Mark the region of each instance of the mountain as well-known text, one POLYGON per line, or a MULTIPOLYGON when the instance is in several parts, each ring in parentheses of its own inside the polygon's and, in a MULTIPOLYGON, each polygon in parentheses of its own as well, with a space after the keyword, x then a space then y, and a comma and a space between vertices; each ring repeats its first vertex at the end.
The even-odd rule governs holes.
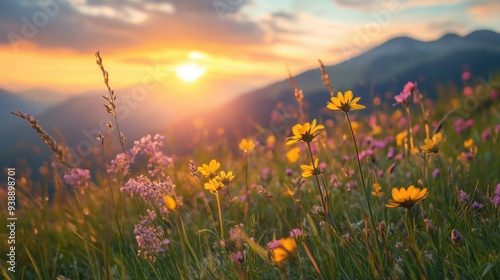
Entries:
MULTIPOLYGON (((460 76, 466 66, 474 77, 486 77, 490 74, 500 72, 500 34, 490 31, 475 31, 463 37, 455 34, 447 34, 435 41, 425 42, 406 37, 394 38, 354 58, 326 68, 328 74, 336 92, 351 89, 356 96, 361 96, 361 103, 368 104, 376 95, 389 103, 393 102, 393 96, 401 91, 406 82, 417 81, 419 88, 427 97, 436 98, 436 85, 452 83, 461 86, 460 76)), ((270 115, 277 102, 288 104, 295 104, 293 92, 288 79, 283 80, 241 96, 223 106, 194 116, 205 121, 205 128, 210 132, 222 127, 232 137, 236 139, 255 134, 255 124, 272 130, 270 115)), ((297 87, 303 90, 310 118, 321 116, 330 95, 321 80, 321 73, 318 67, 295 76, 297 87)), ((191 140, 194 128, 192 120, 184 119, 166 129, 167 133, 176 135, 176 149, 181 150, 187 145, 191 150, 194 146, 191 140)), ((213 138, 218 137, 212 133, 213 138)))
POLYGON ((15 122, 11 116, 10 112, 18 108, 22 110, 33 112, 35 115, 40 113, 50 107, 48 106, 40 105, 35 101, 20 95, 0 89, 0 118, 1 122, 0 129, 0 134, 1 134, 12 128, 15 124, 15 122))

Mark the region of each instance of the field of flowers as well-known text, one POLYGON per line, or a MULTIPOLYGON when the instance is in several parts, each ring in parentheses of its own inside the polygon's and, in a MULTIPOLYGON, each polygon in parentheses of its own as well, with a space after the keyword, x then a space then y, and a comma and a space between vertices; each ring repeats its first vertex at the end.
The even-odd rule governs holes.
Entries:
MULTIPOLYGON (((500 279, 500 108, 496 90, 492 85, 472 83, 469 72, 463 74, 464 90, 443 88, 435 102, 425 97, 414 82, 408 82, 399 94, 383 102, 378 96, 372 100, 360 99, 355 91, 335 92, 323 68, 323 80, 330 93, 323 101, 330 114, 314 118, 316 112, 303 112, 303 92, 295 88, 296 114, 274 114, 272 120, 290 124, 285 134, 249 135, 238 142, 239 150, 231 150, 224 136, 216 143, 207 142, 205 129, 201 123, 196 132, 199 149, 188 156, 166 155, 163 149, 169 139, 168 135, 149 135, 135 141, 132 148, 125 150, 126 132, 120 131, 114 103, 120 96, 112 92, 102 60, 97 56, 109 93, 105 97, 107 112, 115 117, 116 123, 109 123, 110 133, 100 136, 102 157, 75 167, 63 143, 58 143, 41 128, 33 117, 18 111, 13 113, 28 122, 55 153, 54 163, 41 166, 38 171, 44 178, 35 182, 31 178, 33 171, 28 168, 17 170, 17 269, 12 273, 2 261, 2 275, 9 279, 500 279), (110 145, 120 145, 121 153, 110 155, 110 145)), ((6 209, 6 191, 2 189, 1 209, 6 209)))

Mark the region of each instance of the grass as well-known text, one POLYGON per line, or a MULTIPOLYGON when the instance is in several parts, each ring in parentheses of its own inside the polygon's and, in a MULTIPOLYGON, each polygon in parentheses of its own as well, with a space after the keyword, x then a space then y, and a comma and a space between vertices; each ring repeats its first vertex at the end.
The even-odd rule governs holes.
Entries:
MULTIPOLYGON (((71 158, 61 158, 65 145, 58 144, 35 123, 35 128, 57 153, 56 164, 41 166, 38 171, 43 179, 36 181, 30 179, 34 171, 27 166, 17 168, 17 192, 16 273, 9 272, 4 261, 0 265, 5 279, 369 279, 500 279, 500 207, 492 202, 499 193, 500 170, 500 108, 497 101, 483 100, 460 125, 457 114, 447 114, 452 108, 450 104, 463 102, 468 98, 451 91, 435 102, 422 98, 420 103, 407 102, 394 107, 387 105, 373 106, 370 100, 360 100, 371 112, 356 111, 327 115, 317 122, 326 126, 304 140, 292 145, 285 145, 287 135, 275 134, 266 142, 254 142, 251 135, 239 151, 227 149, 228 140, 209 144, 202 126, 195 131, 199 149, 184 157, 170 157, 162 153, 162 136, 146 137, 135 143, 133 149, 126 151, 123 144, 127 141, 120 130, 102 136, 103 158, 95 159, 90 178, 71 165, 71 158), (385 206, 391 196, 391 189, 411 186, 428 189, 428 197, 411 207, 389 208, 385 206), (437 152, 423 153, 424 149, 411 151, 410 142, 419 147, 434 134, 436 126, 445 139, 437 144, 437 152), (109 159, 109 144, 118 142, 125 153, 109 159), (406 112, 415 126, 398 146, 394 136, 409 130, 406 112), (221 166, 201 174, 198 168, 214 158, 221 166), (319 158, 319 166, 313 165, 310 177, 303 178, 301 165, 309 165, 319 158), (300 148, 298 161, 288 159, 286 153, 295 146, 300 148), (234 179, 216 177, 221 170, 235 174, 234 179), (376 196, 371 193, 374 182, 380 184, 382 194, 376 196), (166 195, 176 198, 166 205, 162 197, 166 195), (473 139, 474 146, 464 147, 464 140, 473 139), (121 167, 131 165, 128 173, 121 167), (420 112, 429 113, 425 119, 420 112)), ((109 92, 107 112, 116 116, 113 106, 115 96, 106 78, 106 85, 109 92)), ((6 209, 6 191, 2 190, 2 209, 6 209)), ((99 68, 108 76, 98 56, 99 68)), ((415 88, 411 96, 421 94, 415 88)), ((26 120, 35 120, 19 112, 26 120)))

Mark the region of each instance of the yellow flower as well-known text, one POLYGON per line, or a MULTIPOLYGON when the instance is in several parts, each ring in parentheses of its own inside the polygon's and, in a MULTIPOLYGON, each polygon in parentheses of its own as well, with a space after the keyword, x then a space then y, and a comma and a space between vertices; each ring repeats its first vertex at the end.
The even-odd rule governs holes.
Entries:
POLYGON ((266 142, 266 146, 270 148, 273 148, 276 141, 276 137, 273 135, 271 135, 267 137, 266 142))
POLYGON ((365 109, 365 106, 356 103, 360 100, 360 96, 353 99, 353 94, 351 90, 349 90, 343 93, 339 92, 338 91, 337 97, 331 97, 331 102, 327 102, 327 108, 335 111, 339 111, 341 110, 347 113, 350 110, 356 110, 365 109))
POLYGON ((442 140, 442 135, 441 133, 437 133, 433 135, 432 139, 426 138, 424 141, 424 145, 420 146, 421 149, 423 153, 438 153, 439 151, 439 149, 438 145, 442 140))
POLYGON ((164 195, 163 198, 165 205, 169 210, 176 210, 176 209, 178 206, 178 204, 175 198, 169 195, 164 195))
POLYGON ((271 258, 273 262, 277 263, 281 263, 286 260, 294 256, 296 251, 297 245, 295 239, 289 237, 287 238, 283 238, 279 240, 279 244, 276 248, 272 249, 272 253, 271 258))
POLYGON ((227 185, 235 178, 235 175, 233 175, 232 171, 230 171, 226 173, 225 171, 221 171, 216 177, 217 180, 224 185, 228 186, 227 185))
POLYGON ((290 163, 294 163, 297 162, 300 156, 300 148, 298 147, 294 147, 286 153, 286 156, 288 160, 290 163))
POLYGON ((240 141, 239 146, 240 150, 241 150, 246 153, 249 151, 254 149, 255 148, 255 144, 254 144, 253 140, 244 138, 240 141))
POLYGON ((372 195, 376 197, 379 197, 380 198, 384 196, 384 192, 381 192, 381 188, 382 189, 379 183, 375 183, 374 185, 373 183, 372 190, 372 195))
POLYGON ((396 135, 396 138, 395 136, 397 146, 399 146, 403 145, 405 138, 406 140, 407 132, 405 131, 403 132, 401 132, 396 135))
POLYGON ((209 182, 204 184, 204 188, 208 190, 213 194, 216 194, 223 186, 223 184, 219 181, 216 179, 210 179, 209 182))
POLYGON ((422 189, 416 188, 412 185, 407 189, 401 187, 398 191, 397 187, 392 189, 392 199, 390 199, 388 204, 386 204, 386 207, 390 208, 403 207, 409 209, 415 204, 426 198, 428 194, 427 188, 422 189))
POLYGON ((310 123, 306 122, 304 125, 298 124, 297 124, 292 128, 293 136, 287 138, 286 140, 286 144, 288 145, 297 143, 301 141, 308 143, 309 143, 314 140, 314 139, 318 134, 314 132, 324 128, 324 126, 322 125, 316 125, 316 119, 315 119, 310 123))
POLYGON ((314 175, 318 175, 321 174, 321 171, 318 166, 318 159, 316 159, 314 163, 314 167, 311 163, 311 165, 301 165, 300 167, 302 170, 302 177, 306 178, 314 175))
POLYGON ((465 143, 463 144, 465 148, 470 149, 474 144, 474 142, 472 138, 469 139, 463 142, 465 143))
POLYGON ((214 159, 207 165, 208 164, 203 164, 202 166, 197 168, 199 172, 207 178, 215 178, 216 174, 215 174, 220 167, 220 163, 214 159))

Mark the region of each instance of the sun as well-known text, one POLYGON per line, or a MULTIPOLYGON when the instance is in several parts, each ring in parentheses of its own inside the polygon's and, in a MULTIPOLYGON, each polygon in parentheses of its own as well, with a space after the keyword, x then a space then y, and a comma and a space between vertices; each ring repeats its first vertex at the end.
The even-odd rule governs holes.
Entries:
POLYGON ((185 82, 190 83, 195 81, 204 75, 206 69, 194 63, 187 63, 185 64, 179 65, 176 70, 177 76, 182 80, 185 82))

